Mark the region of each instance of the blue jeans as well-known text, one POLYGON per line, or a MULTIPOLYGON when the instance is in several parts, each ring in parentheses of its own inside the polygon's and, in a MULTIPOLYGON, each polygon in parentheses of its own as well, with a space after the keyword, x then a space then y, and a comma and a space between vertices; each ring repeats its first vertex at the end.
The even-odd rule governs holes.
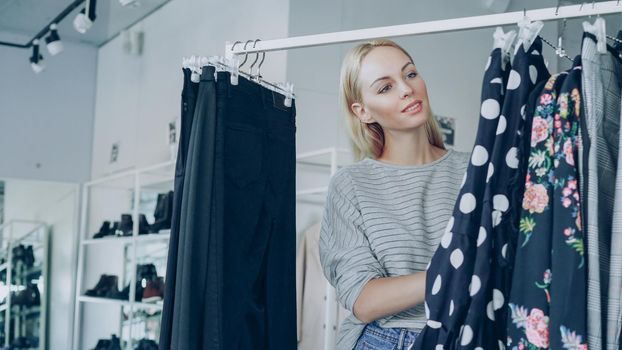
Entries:
POLYGON ((405 328, 382 328, 375 322, 367 324, 362 334, 357 341, 354 350, 411 350, 419 333, 405 328))

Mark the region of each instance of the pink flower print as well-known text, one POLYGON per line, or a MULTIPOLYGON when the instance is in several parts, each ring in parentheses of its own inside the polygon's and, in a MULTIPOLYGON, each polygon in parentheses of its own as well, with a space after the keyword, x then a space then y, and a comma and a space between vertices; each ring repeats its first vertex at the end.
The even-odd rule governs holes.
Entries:
POLYGON ((561 120, 555 120, 554 123, 554 127, 557 129, 561 128, 562 124, 561 125, 561 120))
POLYGON ((547 105, 553 102, 553 98, 552 98, 551 94, 544 94, 540 96, 540 104, 543 105, 547 105))
POLYGON ((576 192, 573 194, 573 198, 577 201, 578 201, 580 200, 578 192, 576 192))
POLYGON ((532 309, 530 314, 527 318, 525 326, 526 335, 528 341, 537 347, 542 348, 549 348, 549 330, 548 328, 549 318, 545 316, 542 310, 535 308, 532 309))
POLYGON ((565 197, 567 197, 571 195, 572 195, 572 190, 570 188, 566 187, 562 190, 562 195, 565 197))
POLYGON ((567 185, 567 187, 573 190, 576 190, 577 188, 577 180, 575 179, 571 180, 568 180, 567 185))
POLYGON ((566 228, 565 230, 564 228, 564 235, 568 237, 571 235, 572 235, 572 230, 570 228, 566 228))
POLYGON ((571 199, 567 197, 562 199, 562 204, 565 208, 569 208, 572 203, 571 199))
POLYGON ((573 166, 575 165, 574 158, 572 143, 570 139, 567 139, 564 144, 564 153, 566 161, 568 164, 573 166))
POLYGON ((547 206, 549 201, 548 195, 545 187, 541 184, 533 184, 527 183, 522 205, 523 209, 527 210, 531 213, 542 213, 547 206))
POLYGON ((548 135, 548 123, 542 117, 537 116, 533 118, 532 128, 531 143, 531 147, 535 147, 538 143, 543 141, 547 139, 548 135))
POLYGON ((521 342, 518 344, 518 349, 520 350, 524 350, 525 348, 524 344, 521 342))

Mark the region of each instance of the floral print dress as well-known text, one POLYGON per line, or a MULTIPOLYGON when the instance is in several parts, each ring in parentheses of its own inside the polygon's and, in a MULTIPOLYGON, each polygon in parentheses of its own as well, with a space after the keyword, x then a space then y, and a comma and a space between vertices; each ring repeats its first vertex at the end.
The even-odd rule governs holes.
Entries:
POLYGON ((508 336, 507 345, 512 349, 586 349, 586 266, 584 255, 577 164, 577 149, 581 142, 579 124, 581 112, 581 61, 577 57, 571 70, 549 78, 541 95, 533 117, 531 137, 531 144, 520 223, 520 228, 509 307, 511 312, 508 318, 508 336))

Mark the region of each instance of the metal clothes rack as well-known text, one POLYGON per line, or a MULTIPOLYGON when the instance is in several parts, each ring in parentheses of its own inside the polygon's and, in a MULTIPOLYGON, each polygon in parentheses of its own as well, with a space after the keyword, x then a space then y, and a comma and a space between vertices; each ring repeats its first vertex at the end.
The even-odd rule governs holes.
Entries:
MULTIPOLYGON (((320 34, 261 41, 256 40, 253 46, 248 48, 235 45, 235 42, 227 42, 225 46, 225 57, 230 59, 237 55, 329 45, 382 38, 419 35, 479 29, 516 24, 526 16, 533 21, 549 21, 618 13, 622 13, 622 7, 621 0, 612 1, 585 3, 578 5, 561 6, 541 9, 519 11, 497 14, 465 17, 408 24, 320 34)), ((324 350, 333 350, 335 345, 334 340, 331 336, 332 332, 326 332, 324 350)), ((327 302, 326 327, 334 326, 334 320, 329 319, 332 313, 330 309, 336 307, 327 302)), ((335 294, 333 288, 328 288, 328 300, 335 294)), ((332 164, 336 164, 334 158, 332 164)), ((331 172, 337 171, 333 168, 331 172)))
POLYGON ((225 53, 226 57, 248 53, 275 51, 337 44, 382 38, 418 35, 478 29, 507 25, 517 24, 526 14, 532 21, 548 21, 575 18, 580 17, 618 13, 622 12, 622 1, 607 1, 582 4, 556 7, 533 10, 511 12, 499 14, 475 16, 391 26, 378 27, 365 29, 302 36, 271 40, 259 41, 252 47, 244 48, 240 44, 232 49, 234 42, 227 42, 225 46, 225 53))

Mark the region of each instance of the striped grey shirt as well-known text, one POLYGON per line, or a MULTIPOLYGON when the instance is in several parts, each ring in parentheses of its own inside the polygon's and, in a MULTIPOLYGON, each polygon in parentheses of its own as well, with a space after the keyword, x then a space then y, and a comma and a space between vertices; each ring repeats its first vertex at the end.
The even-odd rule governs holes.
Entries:
MULTIPOLYGON (((320 247, 320 257, 325 276, 335 288, 338 298, 345 308, 351 311, 358 296, 367 282, 374 278, 406 275, 425 270, 439 243, 452 212, 469 160, 469 154, 451 150, 434 162, 418 166, 403 166, 391 165, 367 158, 340 170, 333 176, 330 182, 321 230, 320 247)), ((422 330, 426 321, 423 304, 409 310, 378 320, 379 325, 386 328, 396 327, 422 330)), ((341 325, 336 348, 352 350, 365 325, 351 314, 341 325)))

